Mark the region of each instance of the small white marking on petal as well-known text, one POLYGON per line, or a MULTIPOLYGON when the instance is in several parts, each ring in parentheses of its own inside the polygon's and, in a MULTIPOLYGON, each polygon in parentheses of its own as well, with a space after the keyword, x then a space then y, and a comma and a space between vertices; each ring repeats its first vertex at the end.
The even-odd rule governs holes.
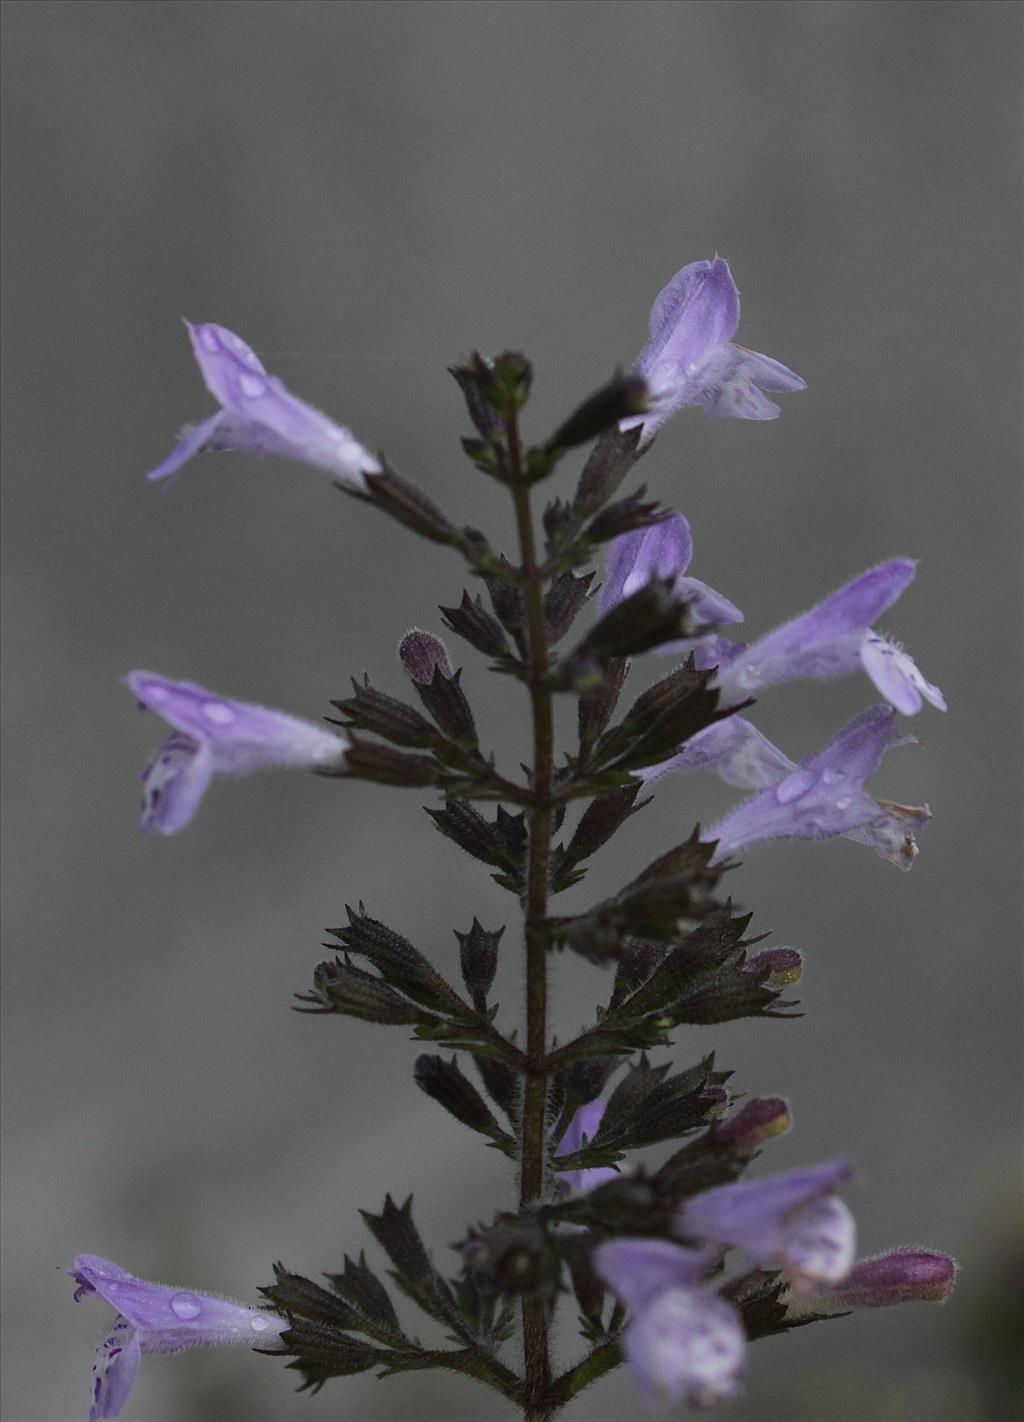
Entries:
POLYGON ((247 398, 254 399, 262 397, 267 391, 267 382, 258 374, 248 370, 238 374, 238 386, 241 394, 247 398))
POLYGON ((217 725, 229 725, 236 719, 234 711, 228 706, 220 702, 205 702, 202 708, 202 713, 206 720, 217 725))

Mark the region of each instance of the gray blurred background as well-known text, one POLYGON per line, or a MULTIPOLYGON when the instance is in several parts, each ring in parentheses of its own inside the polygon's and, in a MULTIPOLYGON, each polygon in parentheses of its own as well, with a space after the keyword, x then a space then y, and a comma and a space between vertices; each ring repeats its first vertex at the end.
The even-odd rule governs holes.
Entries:
MULTIPOLYGON (((397 1030, 292 1014, 329 924, 357 897, 454 971, 453 927, 509 921, 515 904, 428 826, 417 795, 282 773, 215 785, 193 826, 173 841, 138 839, 138 774, 163 727, 136 712, 118 677, 139 665, 316 718, 362 669, 401 694, 396 639, 464 586, 457 560, 340 496, 316 472, 239 455, 193 464, 166 498, 141 477, 169 448, 180 423, 211 410, 178 318, 218 320, 240 331, 297 393, 330 411, 463 518, 509 542, 505 502, 458 454, 467 423, 444 365, 475 348, 525 347, 538 367, 530 427, 538 435, 643 343, 650 300, 680 264, 722 251, 745 293, 741 341, 788 363, 809 381, 773 425, 678 416, 642 467, 653 492, 687 512, 697 543, 692 571, 735 599, 759 633, 888 554, 920 556, 919 577, 886 621, 951 703, 914 721, 923 748, 894 754, 875 780, 878 793, 936 811, 910 877, 846 841, 754 849, 732 886, 763 928, 805 949, 804 1018, 679 1033, 680 1065, 715 1045, 740 1091, 785 1093, 798 1127, 761 1162, 770 1171, 849 1150, 862 1170, 850 1193, 866 1253, 904 1242, 950 1249, 963 1266, 952 1304, 862 1315, 756 1346, 746 1397, 721 1419, 936 1422, 1011 1416, 987 1324, 1017 1244, 1020 1083, 1017 854, 1019 531, 1017 392, 1019 9, 1007 3, 90 3, 6 5, 6 1130, 5 1417, 11 1422, 81 1418, 105 1307, 74 1307, 62 1268, 81 1250, 110 1255, 141 1275, 253 1299, 276 1257, 312 1275, 371 1243, 356 1211, 415 1187, 417 1219, 443 1265, 464 1224, 511 1200, 510 1170, 413 1087, 414 1046, 397 1030)), ((155 1421, 502 1418, 503 1408, 460 1378, 345 1379, 311 1400, 277 1362, 236 1352, 145 1359, 127 1417, 155 1421)), ((716 782, 668 781, 576 895, 583 904, 735 798, 716 782)), ((756 718, 796 758, 876 697, 856 679, 781 687, 763 698, 756 718)), ((516 758, 520 695, 459 646, 480 724, 516 758)), ((608 982, 595 968, 559 958, 553 969, 558 1030, 579 1027, 608 982)), ((622 1372, 582 1397, 568 1416, 602 1422, 640 1414, 622 1372)), ((509 930, 499 996, 513 1019, 520 1009, 516 933, 509 930)), ((559 1342, 568 1361, 575 1345, 569 1306, 559 1342)))

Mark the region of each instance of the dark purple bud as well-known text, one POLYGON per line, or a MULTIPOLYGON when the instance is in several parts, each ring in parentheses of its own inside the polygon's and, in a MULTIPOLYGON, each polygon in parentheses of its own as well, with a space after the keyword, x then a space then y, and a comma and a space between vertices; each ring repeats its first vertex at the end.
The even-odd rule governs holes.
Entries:
POLYGON ((879 1307, 919 1301, 941 1302, 948 1298, 954 1286, 957 1267, 953 1258, 936 1251, 901 1248, 860 1261, 845 1278, 828 1288, 822 1287, 801 1293, 800 1303, 819 1311, 822 1307, 840 1309, 879 1307))
POLYGON ((414 683, 429 686, 433 680, 435 670, 439 668, 444 676, 450 678, 453 674, 447 650, 441 640, 420 628, 413 628, 403 636, 399 645, 399 656, 405 671, 414 683))
POLYGON ((787 1103, 780 1098, 754 1098, 745 1104, 736 1115, 718 1126, 715 1132, 716 1140, 735 1144, 742 1147, 753 1147, 774 1136, 786 1133, 791 1127, 792 1121, 787 1103))
POLYGON ((802 972, 802 956, 798 949, 787 947, 766 950, 749 958, 744 966, 744 970, 756 976, 762 973, 766 974, 762 981, 763 985, 772 988, 778 988, 795 983, 800 979, 802 972))

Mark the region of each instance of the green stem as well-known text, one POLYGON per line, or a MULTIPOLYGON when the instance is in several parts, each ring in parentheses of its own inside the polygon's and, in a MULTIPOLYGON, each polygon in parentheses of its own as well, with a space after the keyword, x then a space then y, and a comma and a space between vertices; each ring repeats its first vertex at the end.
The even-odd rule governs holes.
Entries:
MULTIPOLYGON (((547 1181, 547 961, 549 946, 546 923, 553 806, 553 735, 552 694, 548 684, 548 648, 544 617, 544 577, 538 563, 529 489, 522 472, 517 424, 514 414, 507 422, 511 480, 519 540, 529 648, 529 686, 533 727, 533 762, 530 806, 528 810, 529 854, 525 914, 526 973, 526 1068, 521 1130, 520 1208, 527 1208, 542 1199, 547 1181)), ((548 1399, 551 1383, 546 1302, 527 1299, 522 1304, 525 1374, 525 1414, 529 1422, 545 1422, 553 1415, 548 1399)))

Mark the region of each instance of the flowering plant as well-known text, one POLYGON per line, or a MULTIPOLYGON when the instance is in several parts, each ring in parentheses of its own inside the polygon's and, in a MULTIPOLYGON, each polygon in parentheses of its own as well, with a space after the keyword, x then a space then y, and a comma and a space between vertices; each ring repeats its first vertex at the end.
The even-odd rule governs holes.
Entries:
POLYGON ((307 1388, 362 1370, 454 1369, 500 1392, 534 1422, 548 1422, 578 1393, 625 1359, 647 1407, 706 1406, 738 1393, 751 1341, 853 1309, 948 1296, 954 1264, 940 1252, 900 1249, 857 1263, 855 1219, 838 1192, 855 1173, 845 1158, 778 1175, 744 1176, 765 1143, 791 1126, 787 1102, 772 1095, 737 1102, 712 1054, 675 1073, 647 1058, 681 1026, 792 1013, 784 993, 802 974, 798 950, 761 944, 722 889, 741 852, 763 839, 848 837, 908 869, 930 811, 877 799, 865 786, 889 746, 906 742, 894 719, 946 703, 905 652, 874 630, 914 577, 914 562, 896 557, 862 573, 809 611, 747 644, 722 634, 745 620, 732 601, 689 573, 694 543, 685 516, 620 487, 672 413, 699 404, 710 415, 772 420, 780 411, 764 392, 799 391, 805 383, 778 361, 735 345, 740 296, 724 259, 686 265, 654 301, 647 348, 540 443, 526 444, 520 429, 533 375, 527 359, 511 351, 454 368, 476 433, 462 442, 472 464, 511 496, 520 546, 509 560, 477 529, 460 526, 344 428, 288 392, 238 336, 217 325, 188 326, 193 352, 220 411, 189 429, 149 478, 165 481, 201 452, 233 449, 291 458, 327 471, 339 490, 457 553, 487 591, 440 609, 444 625, 527 691, 534 752, 524 780, 506 775, 482 741, 459 667, 436 634, 416 627, 402 638, 398 659, 419 707, 363 681, 335 702, 329 728, 146 671, 126 677, 139 705, 166 720, 172 731, 143 774, 142 830, 172 835, 188 824, 215 776, 285 765, 435 792, 432 823, 512 895, 522 914, 526 1022, 517 1034, 489 1000, 500 952, 520 952, 501 927, 459 931, 463 987, 453 987, 409 940, 359 907, 331 932, 339 952, 316 967, 298 1010, 399 1026, 456 1054, 419 1056, 413 1077, 425 1094, 510 1159, 518 1200, 466 1234, 447 1277, 422 1241, 408 1200, 363 1215, 401 1291, 444 1330, 449 1346, 426 1346, 406 1330, 387 1289, 361 1256, 332 1262, 326 1288, 278 1266, 259 1308, 146 1282, 91 1254, 75 1260, 76 1297, 97 1294, 118 1311, 95 1362, 91 1418, 118 1416, 144 1353, 239 1341, 290 1357, 307 1388), (640 875, 579 913, 557 914, 552 899, 585 877, 589 859, 650 801, 644 792, 667 776, 705 770, 750 793, 718 821, 657 856, 640 875), (885 702, 856 714, 823 749, 796 763, 748 719, 754 698, 784 680, 829 678, 864 671, 885 702), (593 1024, 565 1043, 547 1030, 550 961, 563 950, 609 966, 613 982, 593 1024), (571 500, 551 499, 537 527, 532 494, 574 447, 595 441, 571 500), (553 1355, 552 1318, 568 1290, 576 1296, 584 1353, 560 1362, 553 1355), (644 652, 672 655, 675 666, 618 711, 627 679, 644 652), (577 700, 578 741, 557 757, 552 712, 557 696, 577 700), (682 1143, 654 1170, 630 1153, 677 1139, 682 1143), (589 565, 603 555, 607 574, 599 595, 589 565), (597 618, 561 647, 596 598, 597 618))

